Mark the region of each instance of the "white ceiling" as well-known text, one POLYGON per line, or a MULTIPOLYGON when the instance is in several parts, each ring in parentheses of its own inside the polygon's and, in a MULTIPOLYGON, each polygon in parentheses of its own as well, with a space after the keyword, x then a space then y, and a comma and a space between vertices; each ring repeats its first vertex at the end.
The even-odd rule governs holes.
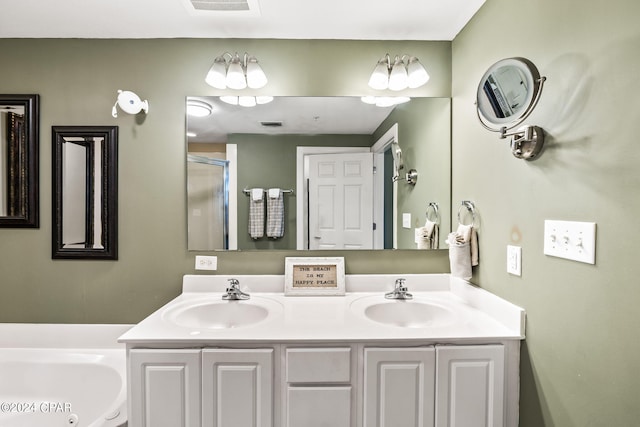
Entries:
POLYGON ((277 97, 271 103, 249 108, 226 104, 215 97, 190 97, 196 100, 205 102, 213 107, 212 115, 202 118, 188 117, 187 130, 197 135, 189 138, 189 142, 227 142, 227 135, 238 133, 271 135, 290 134, 320 135, 327 134, 372 135, 385 118, 393 111, 394 107, 383 108, 363 103, 359 97, 277 97), (282 122, 282 127, 265 127, 260 124, 264 122, 282 122))
POLYGON ((259 10, 244 12, 196 11, 187 0, 0 0, 0 38, 268 38, 293 39, 423 40, 452 40, 483 4, 485 0, 251 0, 259 2, 259 10))

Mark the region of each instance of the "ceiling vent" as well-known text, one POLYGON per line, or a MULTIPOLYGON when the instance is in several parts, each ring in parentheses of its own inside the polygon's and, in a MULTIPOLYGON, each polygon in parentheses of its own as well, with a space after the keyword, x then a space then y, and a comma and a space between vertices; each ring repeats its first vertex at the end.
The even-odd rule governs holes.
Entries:
POLYGON ((260 15, 258 0, 182 0, 192 12, 199 14, 209 14, 218 12, 225 15, 231 15, 236 14, 246 16, 260 15))
POLYGON ((283 122, 281 121, 261 121, 260 124, 264 127, 270 127, 274 128, 277 127, 281 127, 283 126, 283 122))

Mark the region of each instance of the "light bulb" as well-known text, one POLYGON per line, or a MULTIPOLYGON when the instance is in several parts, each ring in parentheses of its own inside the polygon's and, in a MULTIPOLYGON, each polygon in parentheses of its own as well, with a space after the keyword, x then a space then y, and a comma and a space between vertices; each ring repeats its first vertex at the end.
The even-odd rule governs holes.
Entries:
POLYGON ((233 105, 238 105, 238 97, 236 96, 222 96, 221 95, 220 100, 228 104, 233 105))
POLYGON ((377 64, 373 71, 369 80, 368 85, 372 88, 378 90, 384 90, 388 88, 389 82, 389 74, 387 62, 385 58, 382 58, 377 64))
POLYGON ((411 57, 408 62, 407 70, 408 74, 408 88, 417 88, 423 85, 428 81, 430 77, 424 67, 419 61, 416 57, 411 57))
POLYGON ((251 57, 248 61, 247 66, 247 76, 246 78, 248 87, 254 89, 258 89, 264 87, 267 83, 267 78, 255 57, 251 57))
POLYGON ((388 88, 394 91, 405 90, 408 86, 408 77, 406 68, 402 60, 398 57, 396 57, 395 62, 392 68, 389 78, 389 84, 388 88))
POLYGON ((206 83, 215 88, 220 89, 226 89, 226 85, 225 81, 226 77, 226 63, 223 57, 217 57, 214 62, 209 71, 205 79, 206 83))
POLYGON ((228 67, 226 77, 226 84, 229 88, 238 90, 247 88, 247 83, 244 75, 244 71, 239 57, 236 53, 236 55, 231 61, 228 67))
POLYGON ((256 101, 255 97, 251 96, 240 96, 238 100, 238 104, 241 106, 246 107, 252 107, 256 106, 256 101))

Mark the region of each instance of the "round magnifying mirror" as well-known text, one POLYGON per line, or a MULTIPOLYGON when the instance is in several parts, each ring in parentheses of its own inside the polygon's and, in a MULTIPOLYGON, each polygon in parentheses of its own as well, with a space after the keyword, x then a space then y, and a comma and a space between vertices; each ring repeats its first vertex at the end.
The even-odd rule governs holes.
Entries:
POLYGON ((530 114, 536 103, 541 89, 541 80, 539 72, 532 62, 524 58, 508 58, 499 61, 492 65, 484 75, 480 81, 477 92, 477 103, 478 115, 485 126, 490 130, 497 131, 512 129, 523 121, 530 114))

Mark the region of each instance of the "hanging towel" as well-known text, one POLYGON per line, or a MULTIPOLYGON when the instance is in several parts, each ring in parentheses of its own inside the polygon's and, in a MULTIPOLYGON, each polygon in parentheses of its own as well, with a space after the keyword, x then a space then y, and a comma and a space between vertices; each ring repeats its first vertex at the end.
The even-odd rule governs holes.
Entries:
POLYGON ((470 243, 462 241, 461 236, 456 232, 448 234, 447 243, 449 246, 449 254, 451 274, 454 277, 458 277, 466 280, 470 280, 472 276, 471 255, 470 243))
POLYGON ((477 233, 475 229, 472 224, 468 225, 459 224, 456 233, 461 237, 463 242, 467 242, 470 243, 470 247, 471 265, 476 266, 479 264, 478 243, 477 233))
POLYGON ((273 188, 268 190, 267 205, 267 229, 266 231, 267 237, 277 239, 283 237, 284 233, 284 199, 282 190, 278 188, 273 188))
POLYGON ((255 188, 250 190, 249 213, 248 231, 252 239, 258 239, 264 237, 264 219, 265 215, 264 196, 264 190, 261 188, 255 188))
POLYGON ((439 245, 439 228, 438 224, 427 219, 425 225, 425 226, 416 229, 416 240, 418 249, 438 249, 439 245))

